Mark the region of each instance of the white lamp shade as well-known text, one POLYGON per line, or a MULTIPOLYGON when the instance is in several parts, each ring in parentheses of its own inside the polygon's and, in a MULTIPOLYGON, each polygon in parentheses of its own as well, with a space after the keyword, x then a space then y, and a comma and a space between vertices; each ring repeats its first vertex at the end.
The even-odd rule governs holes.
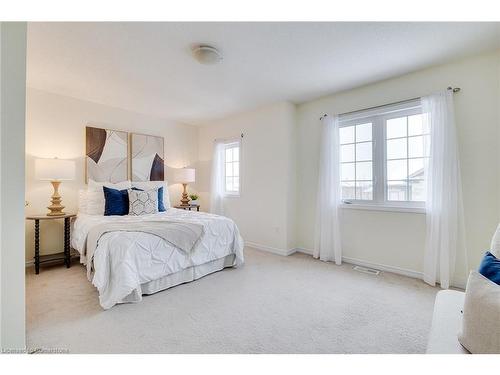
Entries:
POLYGON ((174 172, 174 181, 177 183, 186 183, 195 182, 195 169, 189 168, 181 168, 179 169, 175 169, 174 172))
POLYGON ((51 181, 58 180, 73 180, 75 177, 75 162, 71 160, 65 160, 54 158, 50 159, 35 159, 35 178, 39 180, 47 180, 51 181))

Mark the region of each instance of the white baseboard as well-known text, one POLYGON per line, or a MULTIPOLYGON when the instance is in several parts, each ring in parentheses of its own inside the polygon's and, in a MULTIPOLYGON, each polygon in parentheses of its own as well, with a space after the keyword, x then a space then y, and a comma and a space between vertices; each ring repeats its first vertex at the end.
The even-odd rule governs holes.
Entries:
POLYGON ((313 251, 312 249, 300 248, 294 248, 295 252, 303 253, 304 254, 311 255, 311 256, 313 255, 313 251))
MULTIPOLYGON (((349 257, 342 257, 342 261, 349 264, 372 268, 386 272, 390 272, 396 274, 418 279, 423 279, 423 273, 416 271, 398 267, 392 266, 371 262, 349 257)), ((313 249, 297 248, 296 247, 295 251, 309 255, 313 254, 313 249)))
POLYGON ((268 252, 272 253, 277 255, 286 256, 290 255, 296 252, 296 249, 282 249, 265 245, 264 245, 249 241, 245 241, 245 245, 249 247, 268 252))

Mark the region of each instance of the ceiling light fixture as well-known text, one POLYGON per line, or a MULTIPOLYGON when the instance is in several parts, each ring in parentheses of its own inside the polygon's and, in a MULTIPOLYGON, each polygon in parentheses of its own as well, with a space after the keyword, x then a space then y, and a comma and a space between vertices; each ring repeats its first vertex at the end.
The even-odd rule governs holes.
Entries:
POLYGON ((208 45, 197 45, 192 48, 192 54, 195 59, 200 63, 206 65, 213 65, 219 63, 223 59, 221 54, 215 47, 208 45))

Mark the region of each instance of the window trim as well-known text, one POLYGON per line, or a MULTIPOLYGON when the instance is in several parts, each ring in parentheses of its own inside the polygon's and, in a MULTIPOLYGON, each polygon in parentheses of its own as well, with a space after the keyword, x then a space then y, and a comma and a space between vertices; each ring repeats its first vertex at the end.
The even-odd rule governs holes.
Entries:
POLYGON ((223 153, 223 169, 224 167, 223 179, 224 197, 230 198, 232 197, 236 198, 241 196, 242 186, 242 172, 241 174, 242 154, 241 149, 242 143, 240 138, 233 139, 227 140, 223 142, 224 147, 223 148, 224 152, 223 153), (238 147, 239 159, 239 174, 238 178, 239 182, 238 187, 239 185, 238 191, 227 191, 226 188, 226 149, 231 148, 235 148, 233 147, 238 147))
MULTIPOLYGON (((405 116, 410 116, 422 113, 422 108, 420 100, 411 100, 406 102, 377 108, 364 111, 363 110, 344 115, 340 115, 339 120, 339 128, 362 124, 366 122, 372 122, 372 164, 373 200, 350 199, 342 200, 341 207, 349 209, 363 209, 385 211, 410 212, 420 213, 425 212, 426 201, 391 201, 387 199, 387 162, 386 129, 385 124, 387 120, 405 116)), ((408 135, 404 138, 408 139, 408 135)))
POLYGON ((421 214, 425 214, 426 212, 425 206, 420 207, 412 206, 388 205, 375 204, 353 203, 348 204, 343 202, 340 206, 342 209, 355 210, 385 211, 390 212, 415 213, 421 214))

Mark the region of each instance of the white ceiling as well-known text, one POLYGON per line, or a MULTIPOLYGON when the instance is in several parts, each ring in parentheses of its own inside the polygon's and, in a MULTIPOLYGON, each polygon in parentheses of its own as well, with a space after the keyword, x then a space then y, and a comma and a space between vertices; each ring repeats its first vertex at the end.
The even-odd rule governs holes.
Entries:
POLYGON ((30 23, 28 31, 28 86, 104 104, 194 124, 275 101, 286 100, 298 103, 320 96, 377 81, 480 52, 500 48, 500 29, 497 23, 333 23, 30 23), (223 63, 213 66, 201 65, 190 56, 190 46, 194 43, 207 43, 216 46, 224 55, 223 63))

